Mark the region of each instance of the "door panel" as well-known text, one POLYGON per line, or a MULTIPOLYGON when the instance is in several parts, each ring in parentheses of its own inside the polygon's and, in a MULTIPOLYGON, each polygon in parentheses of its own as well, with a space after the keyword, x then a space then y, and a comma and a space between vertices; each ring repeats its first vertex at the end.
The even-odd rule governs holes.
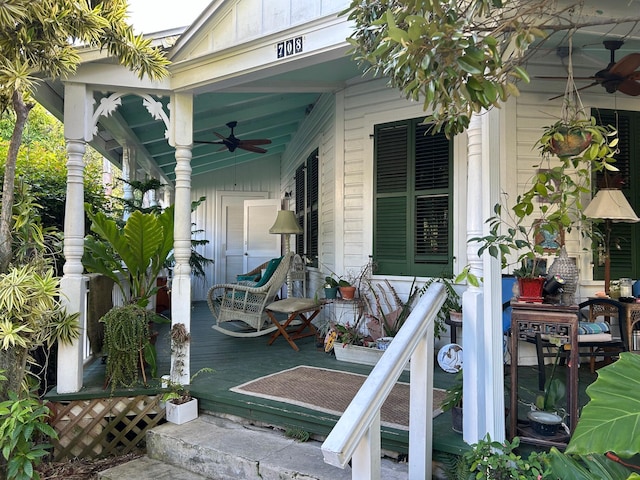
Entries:
POLYGON ((266 198, 268 193, 260 192, 224 192, 219 196, 220 213, 219 236, 218 244, 221 248, 217 249, 218 257, 216 261, 216 283, 232 283, 236 281, 236 276, 244 272, 244 251, 244 201, 248 199, 266 198))
POLYGON ((281 255, 281 235, 270 234, 269 230, 276 220, 278 210, 280 209, 280 200, 274 199, 268 199, 266 200, 246 200, 244 203, 244 243, 245 247, 244 256, 243 271, 249 271, 272 258, 277 257, 281 255))

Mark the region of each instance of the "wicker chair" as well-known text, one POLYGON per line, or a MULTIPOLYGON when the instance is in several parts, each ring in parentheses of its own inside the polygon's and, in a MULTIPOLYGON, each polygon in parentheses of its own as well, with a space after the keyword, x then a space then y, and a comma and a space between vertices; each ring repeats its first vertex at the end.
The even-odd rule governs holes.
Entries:
POLYGON ((293 254, 289 253, 283 257, 278 266, 266 283, 260 286, 252 286, 242 282, 231 284, 220 284, 212 286, 209 290, 207 297, 209 307, 216 321, 212 328, 224 334, 237 337, 254 337, 268 334, 278 329, 271 322, 265 312, 265 307, 273 302, 278 292, 286 280, 293 254), (241 328, 226 328, 221 325, 229 322, 241 322, 241 328))

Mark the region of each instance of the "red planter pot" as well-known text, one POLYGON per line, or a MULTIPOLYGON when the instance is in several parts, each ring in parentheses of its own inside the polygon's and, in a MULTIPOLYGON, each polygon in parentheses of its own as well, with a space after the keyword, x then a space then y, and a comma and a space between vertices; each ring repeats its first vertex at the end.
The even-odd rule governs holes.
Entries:
POLYGON ((518 299, 520 302, 539 303, 543 303, 543 288, 545 280, 545 277, 529 278, 524 278, 518 277, 519 293, 520 291, 518 299))

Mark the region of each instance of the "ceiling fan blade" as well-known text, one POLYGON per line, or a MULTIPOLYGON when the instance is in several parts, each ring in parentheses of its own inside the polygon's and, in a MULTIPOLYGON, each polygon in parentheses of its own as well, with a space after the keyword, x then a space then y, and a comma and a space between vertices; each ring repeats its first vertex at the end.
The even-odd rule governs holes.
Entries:
POLYGON ((640 95, 640 82, 634 80, 629 78, 627 78, 619 84, 617 90, 627 95, 636 96, 640 95))
POLYGON ((271 140, 267 139, 248 139, 246 140, 240 140, 239 145, 262 145, 271 144, 271 140))
POLYGON ((632 53, 627 55, 617 62, 609 69, 609 73, 621 76, 622 77, 626 77, 634 72, 640 65, 640 53, 632 53))
POLYGON ((194 143, 197 144, 219 144, 224 145, 224 142, 222 141, 210 141, 198 140, 194 140, 194 143))
POLYGON ((241 144, 236 148, 240 148, 245 150, 248 151, 256 153, 267 153, 267 150, 264 149, 259 147, 256 147, 252 145, 245 145, 241 144))
MULTIPOLYGON (((592 87, 600 84, 600 82, 599 81, 595 81, 590 84, 576 89, 576 91, 581 91, 592 87)), ((563 94, 557 95, 548 99, 549 100, 554 100, 565 96, 564 92, 563 94)))
POLYGON ((219 133, 214 131, 213 133, 219 138, 223 140, 227 138, 223 136, 223 135, 219 133))

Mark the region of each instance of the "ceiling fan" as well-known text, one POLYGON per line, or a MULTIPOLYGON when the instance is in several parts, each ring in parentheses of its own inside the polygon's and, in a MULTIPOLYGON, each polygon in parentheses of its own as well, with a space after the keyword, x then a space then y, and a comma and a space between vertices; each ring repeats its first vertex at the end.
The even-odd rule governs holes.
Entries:
POLYGON ((604 69, 600 70, 590 77, 574 77, 575 80, 593 80, 589 85, 578 88, 579 91, 584 90, 593 86, 600 85, 609 93, 620 92, 627 95, 634 96, 640 95, 640 61, 640 53, 631 53, 616 62, 615 57, 615 52, 620 49, 624 42, 619 40, 605 40, 603 43, 606 49, 610 51, 610 62, 604 69))
POLYGON ((215 141, 194 140, 194 143, 203 144, 218 144, 223 146, 220 150, 228 149, 230 152, 234 152, 238 148, 257 153, 265 153, 268 151, 255 145, 263 145, 270 144, 272 140, 266 139, 252 139, 244 140, 237 138, 234 134, 234 129, 237 125, 237 121, 231 121, 226 124, 231 130, 229 137, 225 137, 217 132, 212 132, 221 140, 215 141))

